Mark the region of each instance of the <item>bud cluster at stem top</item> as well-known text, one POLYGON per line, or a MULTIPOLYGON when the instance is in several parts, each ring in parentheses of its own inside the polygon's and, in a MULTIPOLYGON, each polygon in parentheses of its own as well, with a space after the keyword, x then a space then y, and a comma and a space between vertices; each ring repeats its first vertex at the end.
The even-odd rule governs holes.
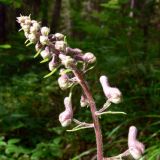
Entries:
MULTIPOLYGON (((29 42, 27 46, 31 44, 35 44, 35 49, 37 53, 35 56, 36 58, 39 54, 43 59, 43 62, 48 62, 48 67, 50 71, 52 71, 58 67, 63 66, 67 69, 71 69, 79 63, 82 67, 81 68, 84 73, 86 69, 87 71, 87 66, 96 62, 96 58, 93 53, 90 52, 84 53, 79 49, 75 48, 76 49, 69 48, 66 41, 66 37, 62 34, 60 33, 50 34, 50 30, 47 26, 41 27, 41 23, 36 21, 37 20, 32 20, 30 16, 24 16, 20 15, 20 17, 17 17, 17 22, 20 24, 21 28, 20 30, 23 30, 26 38, 26 43, 29 42)), ((68 88, 70 86, 69 77, 67 82, 66 80, 67 80, 64 75, 60 77, 58 81, 61 88, 64 89, 68 88)), ((71 79, 73 78, 75 77, 71 77, 71 79)))
POLYGON ((17 22, 20 24, 21 28, 20 30, 23 30, 26 38, 27 40, 25 41, 30 43, 29 44, 33 43, 37 44, 35 46, 36 51, 39 52, 43 59, 47 59, 45 58, 52 59, 52 60, 49 64, 49 68, 50 70, 58 64, 60 63, 66 67, 66 68, 70 68, 72 65, 73 63, 75 66, 75 62, 77 62, 82 61, 80 62, 91 64, 95 62, 96 60, 96 58, 93 53, 88 52, 84 54, 82 52, 80 49, 72 49, 67 46, 67 43, 64 35, 60 33, 50 34, 50 30, 47 26, 41 27, 41 23, 34 20, 33 19, 32 21, 30 16, 24 16, 20 15, 20 17, 17 17, 17 22), (54 60, 51 58, 54 57, 54 60), (62 56, 63 54, 63 58, 61 58, 62 56), (53 65, 50 64, 53 63, 53 65), (61 57, 60 55, 61 53, 61 57), (66 59, 65 57, 66 55, 66 59))

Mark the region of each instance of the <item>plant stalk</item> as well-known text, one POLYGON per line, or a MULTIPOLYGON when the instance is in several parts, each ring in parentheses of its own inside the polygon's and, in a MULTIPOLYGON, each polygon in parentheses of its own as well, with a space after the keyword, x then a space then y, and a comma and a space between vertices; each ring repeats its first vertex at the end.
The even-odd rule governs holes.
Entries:
POLYGON ((86 82, 83 77, 82 73, 75 67, 73 67, 73 72, 78 81, 78 82, 81 86, 88 100, 91 112, 94 125, 94 129, 96 138, 97 152, 97 160, 103 160, 103 147, 102 136, 101 129, 99 121, 98 116, 96 116, 95 112, 97 111, 95 102, 90 91, 88 86, 86 82))

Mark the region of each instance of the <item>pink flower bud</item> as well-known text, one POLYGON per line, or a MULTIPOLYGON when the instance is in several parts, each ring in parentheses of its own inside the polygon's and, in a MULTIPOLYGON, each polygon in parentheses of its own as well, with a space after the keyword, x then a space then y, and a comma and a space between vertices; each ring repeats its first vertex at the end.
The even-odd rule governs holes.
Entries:
POLYGON ((29 34, 28 37, 29 41, 35 43, 37 40, 37 38, 35 34, 29 34))
POLYGON ((20 23, 25 23, 26 20, 30 20, 30 16, 24 16, 20 15, 20 17, 17 17, 17 22, 20 23))
POLYGON ((87 52, 89 53, 85 53, 83 56, 83 60, 88 63, 92 64, 92 63, 96 62, 96 58, 93 53, 87 52))
POLYGON ((37 52, 41 50, 42 49, 42 45, 38 42, 37 44, 36 42, 35 49, 37 52))
POLYGON ((51 56, 50 51, 49 53, 49 48, 47 47, 44 48, 46 49, 40 52, 42 53, 40 53, 43 59, 50 58, 51 56))
POLYGON ((55 36, 57 40, 61 41, 62 40, 63 42, 64 38, 64 35, 60 33, 55 33, 55 36))
POLYGON ((49 44, 49 40, 47 36, 40 36, 40 42, 42 45, 46 45, 49 44))
POLYGON ((38 31, 37 28, 38 27, 31 26, 30 29, 30 33, 34 33, 34 34, 38 31))
POLYGON ((128 138, 128 145, 129 151, 133 158, 137 160, 138 159, 141 157, 142 157, 143 152, 144 154, 145 146, 143 144, 136 139, 137 135, 137 128, 135 126, 131 126, 129 129, 128 138))
POLYGON ((48 35, 50 31, 51 30, 47 27, 42 27, 41 30, 41 34, 44 36, 48 36, 48 35))
POLYGON ((56 41, 55 44, 55 49, 60 51, 64 51, 66 47, 66 43, 63 41, 56 41))
POLYGON ((63 69, 62 67, 59 71, 59 75, 63 75, 66 74, 65 71, 64 67, 63 69))
POLYGON ((58 62, 57 61, 57 55, 54 54, 52 55, 52 59, 49 63, 49 70, 51 71, 56 67, 58 62))
POLYGON ((29 32, 30 28, 30 25, 23 24, 21 25, 24 32, 29 32))
POLYGON ((66 47, 66 53, 68 54, 72 54, 73 56, 78 55, 79 55, 79 54, 83 56, 82 52, 83 51, 78 48, 74 48, 66 47))
POLYGON ((78 53, 82 53, 82 50, 78 48, 74 48, 74 50, 73 48, 74 52, 80 54, 78 53))
POLYGON ((34 20, 30 21, 32 22, 32 25, 37 32, 40 28, 40 24, 36 21, 34 20))
POLYGON ((55 40, 56 42, 56 38, 54 34, 49 34, 48 36, 50 41, 54 42, 55 40))
POLYGON ((110 87, 108 80, 109 79, 105 76, 101 76, 100 78, 100 82, 102 86, 103 90, 103 91, 105 95, 108 99, 110 102, 117 104, 121 102, 122 96, 122 95, 119 89, 114 87, 110 87))
POLYGON ((27 25, 31 25, 31 19, 26 19, 24 23, 27 25))
POLYGON ((70 97, 66 97, 64 100, 65 109, 66 110, 59 115, 59 120, 62 126, 65 127, 67 126, 72 122, 73 116, 72 103, 70 97))
POLYGON ((69 56, 68 56, 61 54, 59 56, 60 60, 61 58, 61 63, 67 68, 73 67, 71 66, 75 63, 74 59, 69 56))
POLYGON ((26 37, 28 40, 29 36, 28 32, 24 32, 25 37, 26 37))
POLYGON ((88 104, 88 100, 84 94, 81 95, 80 104, 81 107, 86 107, 88 104))
POLYGON ((84 61, 83 56, 83 54, 77 54, 73 56, 75 60, 80 61, 84 61))
POLYGON ((58 83, 61 89, 63 90, 67 89, 70 85, 71 84, 69 80, 69 77, 65 74, 61 75, 58 79, 58 83))

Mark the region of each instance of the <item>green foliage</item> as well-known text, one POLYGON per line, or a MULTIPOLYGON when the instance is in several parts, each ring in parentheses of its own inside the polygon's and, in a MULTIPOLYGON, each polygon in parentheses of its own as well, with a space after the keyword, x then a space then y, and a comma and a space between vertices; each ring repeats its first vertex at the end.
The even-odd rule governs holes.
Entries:
POLYGON ((62 151, 62 147, 61 138, 59 137, 60 138, 55 138, 55 139, 48 143, 42 143, 44 142, 39 143, 36 147, 32 152, 33 152, 31 156, 31 160, 47 159, 60 158, 63 156, 62 151))
POLYGON ((11 45, 7 44, 2 44, 4 45, 0 45, 0 49, 10 49, 11 47, 11 45))
POLYGON ((25 148, 21 146, 19 146, 16 144, 20 142, 20 139, 9 139, 6 143, 3 136, 2 138, 1 136, 0 141, 0 158, 5 159, 14 160, 18 158, 22 154, 24 155, 30 153, 30 150, 25 148))
POLYGON ((119 9, 120 7, 118 1, 119 0, 110 0, 109 2, 101 4, 101 6, 105 7, 106 8, 115 9, 119 9))
POLYGON ((0 2, 5 3, 3 4, 11 5, 16 8, 20 8, 22 4, 22 1, 20 0, 0 0, 0 2))

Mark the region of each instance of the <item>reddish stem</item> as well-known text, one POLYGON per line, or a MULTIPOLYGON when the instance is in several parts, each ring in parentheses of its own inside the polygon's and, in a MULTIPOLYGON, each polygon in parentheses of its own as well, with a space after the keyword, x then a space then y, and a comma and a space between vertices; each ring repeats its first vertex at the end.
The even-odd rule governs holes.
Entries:
POLYGON ((97 116, 95 114, 96 110, 97 111, 95 102, 90 91, 88 86, 81 73, 76 67, 73 67, 73 72, 75 76, 78 80, 78 81, 82 88, 88 100, 90 107, 91 112, 94 125, 95 134, 96 138, 97 152, 97 160, 103 160, 103 147, 102 136, 99 120, 97 116))

